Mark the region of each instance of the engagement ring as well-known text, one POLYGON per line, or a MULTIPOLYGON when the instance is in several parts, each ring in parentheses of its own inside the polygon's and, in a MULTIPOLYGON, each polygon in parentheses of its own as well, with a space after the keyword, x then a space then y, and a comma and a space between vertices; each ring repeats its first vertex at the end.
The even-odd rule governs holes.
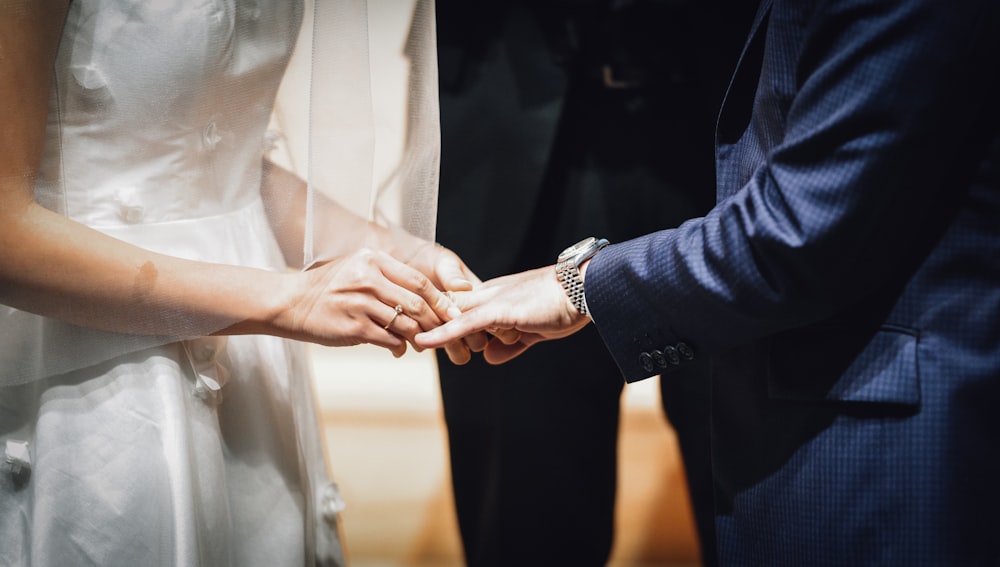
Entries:
POLYGON ((392 317, 384 327, 385 330, 388 330, 391 325, 393 324, 396 319, 403 311, 402 305, 397 304, 394 308, 394 313, 392 317))

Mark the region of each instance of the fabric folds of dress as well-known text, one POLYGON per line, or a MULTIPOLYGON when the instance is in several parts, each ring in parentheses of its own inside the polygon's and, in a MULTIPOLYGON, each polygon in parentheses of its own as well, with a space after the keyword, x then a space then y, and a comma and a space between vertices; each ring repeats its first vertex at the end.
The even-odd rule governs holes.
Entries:
MULTIPOLYGON (((344 503, 328 477, 305 345, 264 336, 208 337, 233 321, 152 321, 170 330, 163 336, 124 335, 79 327, 0 306, 0 565, 342 565, 337 516, 344 503)), ((343 80, 344 76, 325 68, 333 59, 311 50, 324 43, 301 40, 300 29, 323 39, 336 30, 352 30, 354 41, 367 40, 365 0, 158 0, 137 3, 126 0, 75 0, 70 6, 53 73, 45 149, 35 195, 41 205, 122 241, 169 256, 270 270, 287 270, 260 192, 262 160, 277 142, 286 145, 286 164, 316 188, 322 178, 297 149, 310 133, 276 117, 307 114, 306 126, 322 124, 314 134, 319 139, 338 126, 319 121, 317 112, 338 110, 311 81, 314 69, 343 80), (274 108, 282 81, 288 91, 306 92, 305 106, 281 106, 274 108), (304 75, 289 72, 292 55, 306 63, 304 75)), ((424 171, 419 197, 375 197, 369 160, 354 165, 368 169, 368 186, 337 184, 333 198, 347 194, 366 205, 357 213, 370 220, 394 223, 432 241, 434 222, 410 223, 401 210, 418 202, 436 204, 436 123, 430 120, 422 154, 431 166, 400 166, 401 171, 424 171)), ((423 88, 436 83, 433 60, 425 49, 418 62, 423 88)), ((359 70, 369 68, 366 50, 336 54, 359 70)), ((433 46, 433 9, 422 28, 424 47, 433 46)), ((360 99, 371 98, 370 85, 353 83, 360 99)), ((419 97, 433 118, 435 99, 419 97)), ((415 216, 433 219, 433 213, 411 210, 415 216)))

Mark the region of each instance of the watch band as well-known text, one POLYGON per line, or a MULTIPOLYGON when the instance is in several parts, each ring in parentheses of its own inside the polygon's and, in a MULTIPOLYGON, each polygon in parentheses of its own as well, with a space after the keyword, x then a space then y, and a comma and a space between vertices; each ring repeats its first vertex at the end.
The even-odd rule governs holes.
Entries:
POLYGON ((584 287, 584 282, 579 270, 579 265, 592 257, 600 250, 609 244, 607 240, 589 237, 566 249, 559 255, 555 268, 557 277, 568 296, 571 302, 582 315, 589 316, 589 310, 587 306, 584 287))
POLYGON ((566 292, 571 302, 581 314, 588 315, 588 310, 585 298, 584 283, 577 267, 571 261, 566 261, 556 266, 556 272, 561 284, 566 292))

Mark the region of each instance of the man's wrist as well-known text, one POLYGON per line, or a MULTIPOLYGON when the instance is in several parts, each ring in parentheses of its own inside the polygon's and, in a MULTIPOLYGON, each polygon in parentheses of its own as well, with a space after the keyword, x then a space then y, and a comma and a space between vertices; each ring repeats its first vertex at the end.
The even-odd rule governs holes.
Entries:
POLYGON ((565 249, 558 257, 555 271, 558 279, 575 309, 581 314, 590 317, 586 302, 582 269, 595 254, 608 245, 608 240, 589 237, 565 249))

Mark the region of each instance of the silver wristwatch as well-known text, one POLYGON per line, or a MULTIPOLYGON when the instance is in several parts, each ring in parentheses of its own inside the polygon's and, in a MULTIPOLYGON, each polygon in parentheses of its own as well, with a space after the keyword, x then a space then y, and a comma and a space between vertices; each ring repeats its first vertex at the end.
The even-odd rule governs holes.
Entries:
POLYGON ((584 292, 584 283, 579 271, 579 265, 592 257, 600 250, 609 244, 608 240, 589 237, 565 249, 558 257, 555 267, 556 275, 572 303, 582 315, 589 315, 584 292))

